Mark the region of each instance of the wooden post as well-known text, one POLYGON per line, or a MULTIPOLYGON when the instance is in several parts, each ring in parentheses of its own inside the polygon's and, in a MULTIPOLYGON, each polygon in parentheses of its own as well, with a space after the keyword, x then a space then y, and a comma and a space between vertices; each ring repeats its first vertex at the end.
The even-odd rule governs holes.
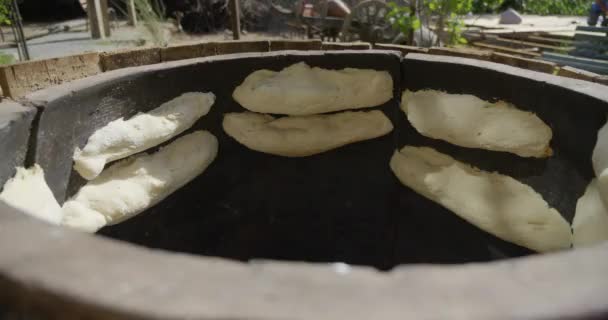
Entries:
POLYGON ((102 38, 102 34, 101 30, 100 25, 98 22, 98 20, 96 0, 87 0, 87 14, 91 32, 91 35, 93 39, 97 39, 102 38))
POLYGON ((235 40, 239 40, 240 38, 240 13, 239 4, 238 0, 229 0, 229 7, 231 18, 231 24, 233 35, 233 39, 235 40))
POLYGON ((100 2, 100 9, 103 23, 104 33, 105 37, 110 37, 111 35, 110 19, 109 14, 108 0, 99 0, 100 2))
POLYGON ((91 27, 91 34, 93 39, 98 39, 102 38, 109 37, 111 33, 109 23, 108 4, 107 0, 87 0, 87 12, 89 23, 91 27))
POLYGON ((134 0, 127 0, 127 13, 128 25, 132 26, 136 26, 137 24, 137 14, 134 0))

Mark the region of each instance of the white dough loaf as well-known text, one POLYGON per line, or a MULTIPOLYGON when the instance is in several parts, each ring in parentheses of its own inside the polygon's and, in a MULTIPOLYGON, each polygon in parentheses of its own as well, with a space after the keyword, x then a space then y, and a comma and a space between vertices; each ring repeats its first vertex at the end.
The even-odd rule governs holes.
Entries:
POLYGON ((356 112, 343 112, 335 114, 326 115, 282 117, 277 119, 271 116, 251 112, 226 114, 223 121, 223 127, 226 133, 240 143, 253 150, 271 154, 289 157, 302 157, 317 154, 355 142, 371 139, 385 135, 393 130, 392 122, 380 111, 374 110, 367 112, 362 111, 356 112))
POLYGON ((583 196, 578 201, 576 207, 576 212, 572 223, 573 235, 573 245, 575 248, 593 245, 604 241, 608 241, 608 212, 601 198, 596 179, 593 179, 588 186, 583 196))
POLYGON ((418 193, 450 210, 473 225, 502 239, 539 252, 543 252, 569 248, 573 239, 569 223, 538 194, 530 187, 508 176, 482 171, 460 162, 431 148, 406 146, 400 151, 396 151, 390 162, 391 169, 402 183, 418 193))
POLYGON ((74 153, 74 169, 83 177, 88 180, 94 179, 101 173, 106 163, 127 157, 146 150, 167 141, 188 129, 201 117, 208 113, 215 100, 214 93, 206 93, 190 92, 164 103, 159 107, 146 113, 139 113, 127 120, 120 118, 109 123, 92 134, 89 138, 85 147, 81 150, 77 148, 74 153))
POLYGON ((117 163, 105 170, 95 179, 91 181, 79 190, 77 194, 64 204, 63 209, 64 218, 62 224, 88 232, 94 232, 105 225, 115 224, 134 216, 159 202, 202 173, 215 158, 218 150, 218 141, 212 134, 206 131, 197 131, 179 138, 155 153, 135 156, 117 163))
POLYGON ((406 114, 409 121, 420 134, 431 138, 443 140, 462 147, 486 149, 486 150, 508 152, 524 157, 549 157, 552 153, 549 144, 552 138, 552 129, 533 113, 520 110, 508 103, 501 101, 494 103, 487 102, 475 96, 466 94, 452 94, 431 90, 423 90, 415 92, 405 91, 402 95, 401 108, 406 114))
POLYGON ((279 72, 267 70, 258 70, 249 75, 233 92, 233 98, 245 108, 253 112, 292 115, 308 115, 332 112, 349 109, 357 109, 378 106, 390 100, 393 96, 393 81, 391 75, 386 71, 378 71, 370 69, 360 69, 348 68, 340 70, 329 70, 316 67, 312 68, 303 62, 289 66, 279 72))
POLYGON ((0 199, 32 216, 40 219, 55 225, 59 225, 62 219, 62 213, 61 208, 47 184, 45 180, 43 169, 36 163, 33 167, 26 169, 18 166, 15 176, 6 182, 0 195, 0 199))

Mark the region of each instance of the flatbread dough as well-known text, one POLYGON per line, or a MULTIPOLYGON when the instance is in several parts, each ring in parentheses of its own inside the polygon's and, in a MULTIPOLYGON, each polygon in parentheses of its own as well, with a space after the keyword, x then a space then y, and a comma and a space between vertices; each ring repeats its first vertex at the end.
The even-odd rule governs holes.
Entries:
POLYGON ((593 179, 588 186, 583 196, 578 201, 576 207, 576 212, 572 223, 573 235, 573 244, 574 248, 588 246, 600 243, 604 241, 608 241, 608 212, 600 196, 596 178, 593 179))
POLYGON ((405 91, 402 96, 401 108, 406 114, 409 121, 420 134, 431 138, 443 140, 459 146, 514 153, 523 157, 547 157, 552 154, 549 144, 552 138, 552 130, 539 118, 535 114, 517 109, 512 105, 502 101, 491 103, 472 95, 452 94, 431 90, 424 90, 415 92, 405 91))
POLYGON ((316 67, 312 68, 303 62, 289 66, 279 72, 267 70, 258 70, 249 75, 233 92, 233 98, 246 109, 254 112, 291 115, 308 115, 331 112, 349 109, 354 109, 378 106, 390 100, 393 96, 393 79, 387 71, 379 71, 368 69, 358 69, 348 68, 341 70, 327 70, 316 67))
POLYGON ((118 162, 102 172, 99 176, 82 187, 75 196, 65 203, 63 207, 63 219, 62 224, 88 232, 94 232, 105 225, 115 224, 134 216, 159 202, 202 173, 215 158, 218 150, 218 141, 211 133, 204 131, 197 131, 177 139, 156 153, 137 156, 118 162))
POLYGON ((549 207, 542 197, 530 187, 508 176, 482 171, 460 162, 431 148, 406 146, 400 151, 395 152, 390 163, 391 168, 402 183, 418 193, 450 210, 473 225, 502 239, 539 252, 543 252, 569 248, 572 240, 570 225, 555 209, 549 207))
POLYGON ((34 166, 28 169, 21 167, 17 167, 15 176, 6 182, 0 195, 0 199, 34 217, 55 225, 59 225, 61 221, 62 217, 61 207, 53 195, 45 180, 43 169, 37 163, 34 166))
POLYGON ((158 145, 173 138, 192 126, 198 119, 208 113, 215 100, 214 93, 202 93, 193 92, 185 93, 174 99, 147 113, 139 113, 126 121, 122 118, 113 121, 93 133, 83 149, 76 149, 74 155, 74 168, 83 177, 88 180, 94 179, 101 173, 106 163, 127 157, 158 145))
POLYGON ((283 117, 277 119, 271 116, 251 112, 226 114, 223 121, 223 127, 226 133, 250 149, 271 154, 289 157, 303 157, 320 153, 352 143, 382 136, 392 131, 393 126, 389 119, 379 110, 365 112, 345 112, 327 115, 283 117))

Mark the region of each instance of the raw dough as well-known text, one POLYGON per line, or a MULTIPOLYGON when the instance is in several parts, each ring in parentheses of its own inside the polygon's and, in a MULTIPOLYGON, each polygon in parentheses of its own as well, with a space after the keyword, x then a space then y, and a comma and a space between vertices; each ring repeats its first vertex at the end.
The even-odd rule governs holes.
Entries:
POLYGON ((368 112, 344 112, 336 114, 326 115, 283 117, 276 119, 272 116, 248 112, 242 113, 230 113, 225 115, 223 122, 223 127, 226 133, 250 149, 271 154, 289 157, 300 157, 314 155, 352 143, 382 136, 392 131, 393 126, 389 119, 380 111, 375 110, 368 112))
POLYGON ((440 139, 459 146, 514 153, 523 157, 547 157, 552 154, 549 144, 552 137, 552 129, 533 113, 519 110, 509 103, 503 102, 490 103, 472 95, 448 94, 443 92, 431 90, 424 90, 415 92, 405 91, 402 96, 401 108, 407 115, 409 121, 420 134, 431 138, 440 139))
POLYGON ((215 100, 214 93, 192 93, 185 93, 174 99, 147 113, 139 113, 126 121, 121 118, 111 122, 91 135, 85 147, 81 150, 77 148, 74 153, 75 169, 80 175, 88 180, 94 179, 101 173, 106 163, 136 154, 173 138, 192 126, 198 119, 208 113, 215 100))
POLYGON ((55 225, 59 225, 62 218, 62 209, 53 195, 45 180, 43 169, 37 163, 34 166, 28 169, 21 167, 16 168, 16 175, 5 183, 2 193, 0 193, 0 199, 30 215, 55 225))
POLYGON ((395 152, 390 163, 392 170, 402 183, 429 199, 438 203, 474 225, 504 240, 541 252, 570 248, 572 239, 570 225, 555 209, 549 207, 542 197, 530 187, 508 176, 482 171, 455 160, 449 156, 438 152, 431 148, 406 146, 400 151, 395 152))
POLYGON ((576 207, 576 213, 572 222, 573 236, 573 247, 582 247, 596 244, 604 241, 608 241, 608 213, 601 199, 596 179, 593 179, 586 189, 585 193, 578 201, 576 207))
POLYGON ((316 67, 312 68, 303 62, 289 66, 279 72, 267 70, 259 70, 249 75, 240 86, 236 88, 232 97, 245 108, 253 112, 293 115, 309 115, 349 109, 354 109, 378 106, 390 100, 393 96, 393 79, 387 71, 379 71, 368 69, 358 69, 348 68, 341 70, 327 70, 316 67))
POLYGON ((205 131, 197 131, 177 139, 156 153, 137 156, 118 162, 102 172, 99 176, 80 189, 76 195, 64 204, 63 209, 64 217, 62 224, 85 231, 94 232, 105 225, 109 225, 117 223, 134 216, 161 201, 169 195, 202 173, 214 159, 217 153, 218 145, 217 139, 210 133, 205 131))

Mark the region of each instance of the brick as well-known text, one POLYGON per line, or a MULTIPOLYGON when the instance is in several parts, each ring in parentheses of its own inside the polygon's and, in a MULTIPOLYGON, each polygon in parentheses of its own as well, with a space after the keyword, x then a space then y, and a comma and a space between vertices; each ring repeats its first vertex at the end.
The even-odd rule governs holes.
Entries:
POLYGON ((322 46, 322 42, 319 40, 279 40, 275 41, 270 41, 270 51, 295 50, 321 50, 322 46))
POLYGON ((551 62, 533 59, 525 58, 507 54, 495 52, 491 54, 491 61, 504 64, 531 70, 553 74, 558 64, 551 62))
POLYGON ((429 48, 429 53, 435 55, 440 55, 451 56, 475 59, 489 61, 491 60, 491 52, 471 49, 465 48, 459 48, 437 47, 429 48))
POLYGON ((270 45, 269 41, 242 41, 238 40, 234 41, 212 42, 208 44, 215 48, 215 54, 227 54, 247 52, 268 52, 270 49, 270 45))
POLYGON ((24 62, 0 68, 0 82, 5 96, 16 98, 20 97, 30 92, 46 88, 51 86, 101 73, 98 53, 90 53, 86 54, 69 56, 44 60, 24 62))
POLYGON ((146 65, 160 63, 161 59, 160 48, 156 47, 148 48, 111 52, 103 53, 100 57, 101 65, 104 72, 123 68, 146 65))
POLYGON ((172 46, 164 48, 161 48, 161 58, 162 62, 195 58, 209 56, 215 54, 215 46, 211 44, 205 43, 198 43, 194 44, 182 45, 176 46, 172 46))
POLYGON ((0 69, 0 82, 4 95, 14 98, 20 97, 29 92, 38 90, 47 87, 50 81, 49 78, 50 78, 46 68, 46 63, 43 61, 32 61, 28 62, 20 63, 10 66, 4 67, 0 69))
POLYGON ((347 43, 327 42, 323 42, 321 48, 323 50, 367 50, 372 48, 371 44, 369 43, 363 42, 347 43))
POLYGON ((374 49, 391 50, 399 51, 403 53, 404 55, 410 53, 428 53, 428 49, 419 47, 402 45, 388 44, 374 44, 374 49))
POLYGON ((4 99, 0 105, 0 190, 6 181, 12 177, 15 173, 16 166, 24 166, 28 150, 31 125, 36 113, 36 109, 31 107, 26 107, 12 101, 4 99))

